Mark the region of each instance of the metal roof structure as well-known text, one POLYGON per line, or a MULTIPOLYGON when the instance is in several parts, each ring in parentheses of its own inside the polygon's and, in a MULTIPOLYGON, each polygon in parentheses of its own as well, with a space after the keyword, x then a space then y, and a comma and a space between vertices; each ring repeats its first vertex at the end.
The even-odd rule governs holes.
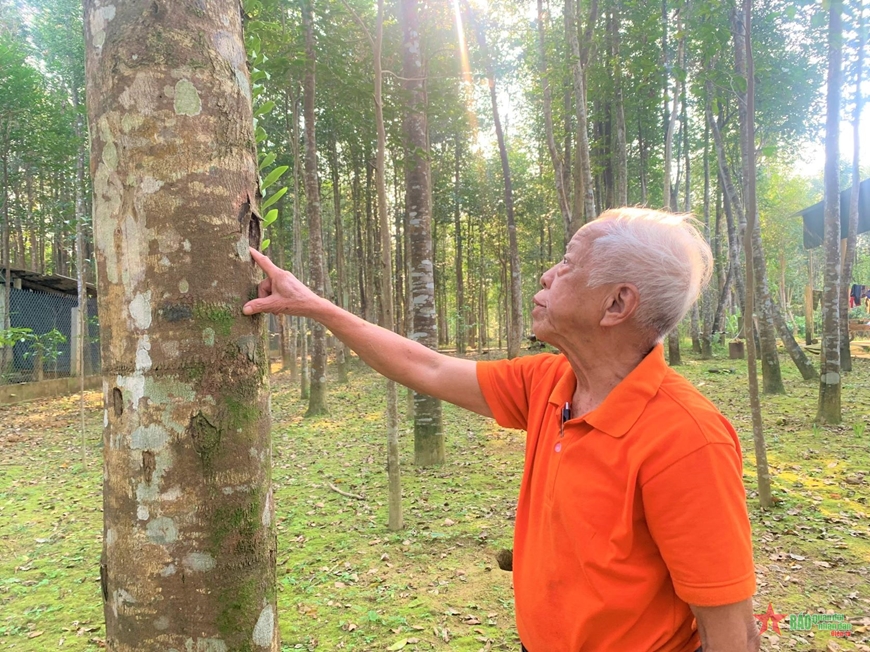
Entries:
MULTIPOLYGON (((77 279, 59 275, 47 275, 27 270, 11 268, 9 270, 11 279, 16 287, 20 281, 20 288, 24 289, 52 294, 77 295, 77 279)), ((96 286, 87 282, 86 286, 88 297, 96 297, 96 286)), ((0 267, 0 284, 5 284, 6 272, 5 268, 0 267)))
MULTIPOLYGON (((793 214, 802 216, 803 221, 804 249, 812 249, 822 245, 824 241, 824 200, 793 214)), ((870 178, 859 183, 859 209, 858 234, 870 231, 870 178)), ((845 239, 848 235, 848 221, 851 187, 840 192, 841 239, 845 239)))

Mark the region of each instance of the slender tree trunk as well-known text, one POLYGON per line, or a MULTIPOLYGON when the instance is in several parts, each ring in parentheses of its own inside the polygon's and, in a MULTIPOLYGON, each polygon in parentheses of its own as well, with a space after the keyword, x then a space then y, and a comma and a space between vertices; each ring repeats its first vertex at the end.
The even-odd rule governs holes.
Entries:
POLYGON ((374 209, 374 200, 372 192, 374 184, 374 167, 369 162, 367 149, 365 197, 365 221, 366 227, 364 231, 365 240, 366 294, 368 298, 366 320, 373 322, 377 322, 380 309, 378 303, 375 289, 378 278, 374 267, 380 262, 375 260, 375 243, 377 230, 376 225, 376 219, 373 215, 374 209))
POLYGON ((579 184, 575 184, 575 207, 571 235, 583 224, 597 217, 594 195, 594 183, 591 170, 591 159, 588 135, 588 120, 586 82, 586 73, 591 50, 593 29, 597 20, 598 0, 590 0, 589 12, 585 27, 582 48, 578 36, 580 20, 579 2, 575 0, 566 0, 564 10, 569 18, 568 41, 573 62, 572 67, 576 120, 576 162, 579 172, 579 184))
POLYGON ((276 535, 271 485, 268 359, 263 336, 264 318, 242 316, 240 308, 260 278, 248 250, 260 245, 261 227, 249 79, 238 2, 215 0, 206 12, 195 12, 182 3, 129 2, 115 14, 93 0, 84 4, 87 84, 100 306, 106 423, 103 442, 105 462, 103 555, 100 574, 106 624, 106 648, 115 652, 199 649, 204 650, 279 650, 275 571, 276 535), (162 256, 149 255, 155 233, 161 233, 162 256), (165 35, 159 50, 149 46, 155 34, 165 35), (198 66, 203 56, 221 66, 198 66))
MULTIPOLYGON (((301 157, 299 131, 298 97, 294 96, 293 103, 294 108, 291 141, 293 152, 294 189, 293 202, 293 228, 294 258, 293 271, 301 281, 305 277, 303 265, 303 232, 301 216, 299 208, 300 184, 301 168, 300 161, 301 157)), ((309 399, 310 393, 307 319, 300 317, 294 317, 296 325, 293 331, 298 344, 300 363, 299 377, 300 389, 300 399, 305 400, 309 399)))
POLYGON ((571 239, 572 231, 572 218, 568 194, 565 184, 565 173, 562 157, 556 145, 553 128, 552 107, 552 99, 548 76, 545 33, 546 16, 543 6, 543 0, 538 0, 537 6, 538 12, 538 46, 540 74, 543 98, 543 112, 545 132, 549 152, 554 171, 554 178, 558 201, 565 231, 566 242, 571 239))
POLYGON ((487 45, 485 33, 481 24, 472 17, 475 26, 479 44, 484 54, 487 76, 489 81, 490 97, 501 162, 508 237, 508 251, 510 275, 510 286, 509 317, 507 337, 507 358, 514 358, 519 354, 523 333, 522 288, 512 189, 511 176, 508 154, 498 108, 495 76, 492 62, 487 45))
POLYGON ((80 101, 78 88, 73 88, 73 105, 76 116, 75 131, 78 148, 76 155, 76 175, 75 198, 76 224, 76 271, 78 310, 78 336, 75 344, 77 353, 77 367, 76 372, 79 378, 79 401, 81 448, 81 457, 83 466, 87 465, 86 448, 84 391, 85 393, 85 376, 89 371, 86 359, 86 353, 89 349, 88 344, 88 300, 86 282, 86 266, 84 225, 85 219, 84 197, 85 191, 85 141, 83 137, 83 127, 79 113, 80 101))
POLYGON ((404 245, 405 241, 404 216, 405 212, 402 207, 400 176, 396 171, 395 161, 394 163, 394 202, 395 242, 395 281, 394 318, 397 332, 407 337, 408 333, 405 328, 405 272, 404 245))
POLYGON ((824 231, 825 262, 822 312, 823 316, 820 389, 817 420, 824 423, 839 423, 841 419, 841 383, 839 307, 840 293, 840 249, 841 245, 839 179, 839 121, 841 94, 842 36, 842 3, 833 0, 830 4, 828 38, 829 52, 827 82, 827 110, 825 146, 824 201, 825 226, 824 231))
POLYGON ((852 370, 849 330, 849 298, 852 281, 852 270, 856 252, 859 211, 860 169, 860 117, 863 101, 861 88, 863 68, 863 58, 866 41, 864 35, 863 2, 859 2, 857 7, 859 41, 857 52, 855 90, 855 111, 853 117, 853 154, 851 179, 852 183, 849 206, 847 243, 845 255, 843 259, 840 301, 840 324, 841 366, 844 373, 852 370))
MULTIPOLYGON (((760 227, 757 215, 753 215, 754 230, 749 231, 755 251, 753 262, 755 266, 753 277, 756 284, 754 289, 758 315, 746 315, 745 318, 758 318, 758 335, 760 343, 764 394, 785 393, 784 385, 782 380, 773 321, 773 301, 770 292, 760 233, 760 227)), ((747 114, 749 100, 748 91, 744 92, 737 88, 738 114, 741 130, 740 146, 743 177, 745 185, 750 177, 754 180, 755 168, 750 166, 750 160, 754 161, 755 143, 754 130, 750 132, 747 114)), ((732 14, 732 25, 735 59, 735 71, 738 76, 747 79, 747 55, 745 15, 736 10, 732 14)), ((731 198, 734 209, 738 214, 738 219, 742 223, 749 219, 748 210, 744 211, 739 197, 735 194, 731 198)))
MULTIPOLYGON (((717 269, 717 282, 721 274, 721 265, 718 254, 718 247, 715 241, 718 240, 718 232, 711 233, 710 224, 711 200, 710 193, 711 187, 709 158, 710 142, 709 126, 705 124, 704 149, 703 161, 704 169, 703 216, 705 238, 713 252, 714 264, 717 269)), ((701 334, 701 359, 712 359, 712 352, 714 291, 712 282, 704 291, 701 298, 702 305, 701 316, 702 323, 701 334)), ((709 103, 709 96, 704 100, 709 103)))
MULTIPOLYGON (((298 141, 296 135, 296 131, 298 123, 298 102, 295 92, 288 98, 285 94, 285 128, 290 142, 293 159, 293 178, 294 188, 292 208, 292 234, 294 247, 299 237, 298 232, 298 141)), ((291 384, 297 382, 298 378, 297 353, 297 339, 296 318, 285 315, 280 315, 282 338, 282 368, 290 370, 290 378, 291 384)), ((279 215, 279 227, 281 235, 279 239, 279 263, 283 270, 286 263, 286 231, 284 227, 287 199, 287 195, 281 200, 284 208, 279 215)), ((300 261, 296 261, 294 256, 294 271, 301 272, 296 265, 301 263, 301 252, 300 261)))
MULTIPOLYGON (((336 139, 334 137, 330 143, 330 150, 329 154, 332 185, 335 237, 336 285, 334 294, 336 303, 345 310, 349 309, 348 301, 344 251, 344 245, 343 224, 341 210, 340 174, 336 139)), ((349 355, 349 348, 339 340, 336 340, 336 366, 338 382, 344 384, 348 383, 348 371, 347 362, 349 355)))
POLYGON ((738 44, 738 52, 743 46, 746 59, 747 85, 745 113, 741 117, 741 130, 744 142, 744 150, 747 158, 744 162, 744 171, 749 173, 744 179, 746 186, 747 229, 745 235, 746 269, 747 282, 745 315, 749 317, 746 321, 745 326, 747 333, 747 355, 750 401, 756 461, 759 501, 762 509, 769 509, 772 505, 771 490, 758 387, 756 360, 755 339, 753 332, 754 297, 756 288, 754 281, 755 268, 754 261, 755 254, 754 247, 757 216, 756 203, 756 176, 754 135, 755 131, 754 84, 754 68, 751 43, 751 12, 752 0, 743 0, 745 29, 743 42, 738 44))
MULTIPOLYGON (((377 134, 376 169, 376 180, 381 243, 381 262, 380 289, 383 305, 383 317, 382 326, 390 330, 395 330, 392 278, 392 263, 389 222, 387 212, 387 202, 385 168, 386 135, 383 116, 382 83, 382 53, 384 10, 383 0, 377 0, 377 24, 373 45, 374 73, 374 99, 377 134)), ((398 398, 396 382, 387 380, 387 409, 386 418, 387 440, 388 502, 388 528, 395 531, 403 527, 401 496, 401 483, 399 458, 398 413, 398 398)))
MULTIPOLYGON (((9 142, 8 125, 3 150, 3 217, 2 236, 2 260, 4 272, 3 329, 7 331, 11 328, 11 281, 9 235, 9 217, 8 158, 9 142)), ((0 375, 5 375, 10 369, 12 362, 13 347, 2 347, 2 363, 0 363, 0 375)))
POLYGON ((638 120, 638 144, 639 166, 639 170, 641 197, 641 205, 646 206, 648 202, 647 173, 647 157, 646 144, 644 139, 642 119, 639 115, 638 120))
POLYGON ((455 151, 454 162, 454 245, 455 256, 454 258, 456 290, 456 316, 457 320, 456 337, 457 355, 465 356, 466 350, 468 319, 466 314, 463 266, 463 239, 461 219, 461 203, 460 199, 461 185, 461 138, 457 135, 455 139, 454 147, 455 151))
POLYGON ((362 189, 360 169, 360 161, 355 159, 352 183, 352 192, 354 207, 355 250, 356 254, 357 274, 358 289, 360 301, 360 313, 365 319, 369 319, 369 303, 371 299, 368 294, 368 284, 366 280, 366 270, 365 241, 363 235, 362 189))
POLYGON ((621 22, 621 2, 617 0, 615 7, 611 11, 610 26, 612 51, 611 55, 614 90, 614 115, 615 119, 614 142, 615 191, 615 205, 620 206, 628 206, 628 165, 626 129, 623 90, 623 64, 621 56, 619 29, 621 22))
MULTIPOLYGON (((679 83, 676 82, 672 100, 672 107, 668 115, 666 126, 663 166, 664 175, 663 186, 663 197, 666 210, 672 211, 676 208, 673 202, 672 181, 673 147, 673 140, 676 122, 679 96, 679 83)), ((678 323, 668 335, 667 339, 668 345, 668 361, 671 366, 681 365, 680 339, 679 334, 680 325, 678 323)), ((666 33, 667 13, 666 6, 663 2, 663 9, 662 16, 665 23, 665 36, 663 36, 663 50, 667 59, 667 38, 666 33)), ((685 49, 685 36, 680 40, 678 48, 680 62, 685 49)), ((665 107, 667 107, 668 93, 668 88, 670 84, 670 79, 666 77, 665 98, 665 107)))
MULTIPOLYGON (((315 83, 316 65, 313 26, 314 15, 313 0, 304 0, 302 14, 305 31, 305 47, 306 53, 303 95, 303 108, 305 127, 305 142, 304 173, 309 236, 309 285, 314 292, 321 296, 325 296, 325 278, 323 258, 320 187, 317 171, 317 155, 315 121, 315 83)), ((312 325, 309 402, 306 417, 318 416, 326 413, 326 335, 324 326, 315 320, 312 325)))
MULTIPOLYGON (((403 32, 402 47, 404 87, 406 94, 406 113, 404 121, 406 156, 406 199, 410 241, 411 290, 413 297, 413 324, 411 338, 435 350, 438 340, 435 306, 433 258, 431 231, 430 169, 424 69, 419 25, 417 0, 400 0, 400 18, 403 32)), ((421 466, 444 463, 445 453, 441 419, 441 402, 435 398, 414 393, 415 464, 421 466)))

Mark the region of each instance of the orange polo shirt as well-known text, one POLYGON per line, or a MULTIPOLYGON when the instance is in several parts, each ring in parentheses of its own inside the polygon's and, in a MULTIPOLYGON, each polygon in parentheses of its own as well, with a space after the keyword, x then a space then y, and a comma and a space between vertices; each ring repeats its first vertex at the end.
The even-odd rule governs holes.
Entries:
POLYGON ((525 463, 517 510, 514 546, 514 580, 517 626, 521 640, 530 652, 694 652, 701 644, 689 605, 716 606, 739 602, 755 594, 755 578, 739 442, 733 427, 690 383, 666 366, 660 344, 592 411, 568 420, 560 432, 561 408, 572 399, 577 380, 565 356, 545 354, 504 361, 477 363, 477 376, 487 402, 500 426, 527 430, 525 463))

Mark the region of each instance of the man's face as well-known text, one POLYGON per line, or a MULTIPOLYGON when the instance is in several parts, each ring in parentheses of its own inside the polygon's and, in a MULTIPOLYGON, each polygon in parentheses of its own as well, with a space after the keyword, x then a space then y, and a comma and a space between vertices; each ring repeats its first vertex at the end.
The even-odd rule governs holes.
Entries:
POLYGON ((540 281, 542 288, 533 298, 534 306, 532 311, 533 331, 537 338, 564 350, 562 343, 568 338, 575 341, 599 325, 604 297, 608 289, 607 285, 595 288, 588 287, 591 243, 600 235, 600 230, 590 225, 578 231, 569 243, 564 258, 543 274, 540 281))

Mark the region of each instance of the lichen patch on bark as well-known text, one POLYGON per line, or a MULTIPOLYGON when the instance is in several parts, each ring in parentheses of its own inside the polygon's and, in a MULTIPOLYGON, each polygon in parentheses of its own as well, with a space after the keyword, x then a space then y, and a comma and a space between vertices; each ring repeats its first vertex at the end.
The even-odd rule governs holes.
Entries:
POLYGON ((179 115, 194 116, 199 115, 202 110, 202 104, 201 99, 197 90, 193 83, 187 79, 181 79, 176 84, 174 90, 174 107, 175 113, 179 115))
POLYGON ((272 605, 267 605, 261 612, 254 629, 252 638, 255 645, 265 648, 271 647, 273 638, 274 620, 274 611, 272 605))
POLYGON ((174 521, 168 517, 162 516, 148 522, 146 526, 146 535, 150 541, 159 545, 163 545, 176 542, 178 535, 178 530, 174 521))
POLYGON ((107 24, 115 17, 116 9, 114 5, 99 6, 98 1, 88 16, 92 38, 91 42, 94 49, 99 54, 105 42, 107 24))
POLYGON ((216 563, 214 557, 207 553, 203 552, 191 552, 186 555, 182 561, 182 563, 185 569, 190 572, 206 572, 214 569, 216 563))

